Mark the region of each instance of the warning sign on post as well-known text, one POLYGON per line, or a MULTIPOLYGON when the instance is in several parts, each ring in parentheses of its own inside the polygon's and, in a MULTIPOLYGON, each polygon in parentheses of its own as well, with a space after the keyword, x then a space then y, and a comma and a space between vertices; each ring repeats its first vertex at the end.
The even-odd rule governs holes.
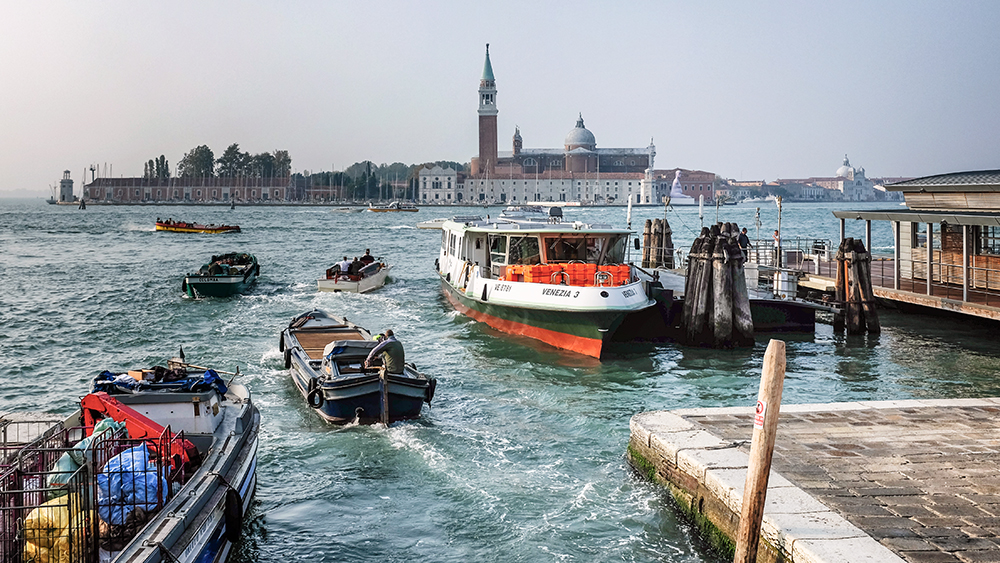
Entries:
POLYGON ((766 410, 767 406, 766 402, 758 400, 755 411, 754 424, 754 429, 763 429, 766 410))

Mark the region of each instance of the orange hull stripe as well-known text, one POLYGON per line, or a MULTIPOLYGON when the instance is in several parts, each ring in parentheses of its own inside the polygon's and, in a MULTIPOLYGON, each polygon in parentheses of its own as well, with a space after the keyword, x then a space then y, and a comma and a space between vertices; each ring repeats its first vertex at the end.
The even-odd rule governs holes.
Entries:
POLYGON ((458 311, 473 319, 486 324, 493 328, 506 333, 525 336, 538 340, 555 347, 568 350, 600 359, 603 344, 602 340, 571 335, 500 318, 473 309, 465 306, 446 289, 445 293, 448 299, 458 311))

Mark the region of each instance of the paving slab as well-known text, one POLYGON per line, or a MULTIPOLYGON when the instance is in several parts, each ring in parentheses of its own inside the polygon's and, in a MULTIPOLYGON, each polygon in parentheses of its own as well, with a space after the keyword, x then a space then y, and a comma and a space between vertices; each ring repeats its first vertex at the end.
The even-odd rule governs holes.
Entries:
MULTIPOLYGON (((970 399, 880 401, 781 406, 761 540, 785 560, 800 563, 1000 561, 1000 399, 970 399)), ((738 523, 753 427, 753 407, 643 412, 633 417, 630 450, 654 466, 658 476, 692 499, 710 496, 730 514, 706 511, 727 536, 734 517, 738 523)))

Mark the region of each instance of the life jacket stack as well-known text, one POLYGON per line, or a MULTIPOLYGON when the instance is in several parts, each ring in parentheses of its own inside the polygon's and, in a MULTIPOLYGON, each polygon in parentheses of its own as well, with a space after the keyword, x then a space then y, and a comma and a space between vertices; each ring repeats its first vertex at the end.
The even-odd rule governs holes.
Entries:
POLYGON ((510 265, 506 267, 503 279, 507 281, 590 287, 601 286, 618 286, 630 283, 631 273, 630 267, 626 264, 610 265, 601 265, 582 263, 555 263, 553 264, 519 265, 510 265), (607 275, 598 276, 599 271, 607 275))

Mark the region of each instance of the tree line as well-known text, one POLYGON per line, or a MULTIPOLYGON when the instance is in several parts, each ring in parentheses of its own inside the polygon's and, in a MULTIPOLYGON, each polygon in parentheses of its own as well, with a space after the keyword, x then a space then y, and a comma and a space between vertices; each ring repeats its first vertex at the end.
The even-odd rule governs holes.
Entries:
MULTIPOLYGON (((277 150, 255 154, 240 150, 239 143, 232 143, 218 158, 208 145, 200 145, 185 153, 177 165, 176 176, 181 177, 250 177, 254 178, 291 177, 293 182, 304 187, 327 187, 331 196, 359 200, 403 198, 414 199, 420 169, 426 166, 438 165, 468 172, 470 164, 451 161, 438 161, 415 165, 409 165, 398 162, 390 164, 376 164, 371 161, 358 162, 339 172, 331 171, 291 173, 291 158, 287 150, 277 150), (401 182, 406 182, 405 193, 401 193, 392 186, 401 182)), ((161 156, 144 163, 144 178, 165 180, 171 177, 170 167, 165 157, 161 156)))

